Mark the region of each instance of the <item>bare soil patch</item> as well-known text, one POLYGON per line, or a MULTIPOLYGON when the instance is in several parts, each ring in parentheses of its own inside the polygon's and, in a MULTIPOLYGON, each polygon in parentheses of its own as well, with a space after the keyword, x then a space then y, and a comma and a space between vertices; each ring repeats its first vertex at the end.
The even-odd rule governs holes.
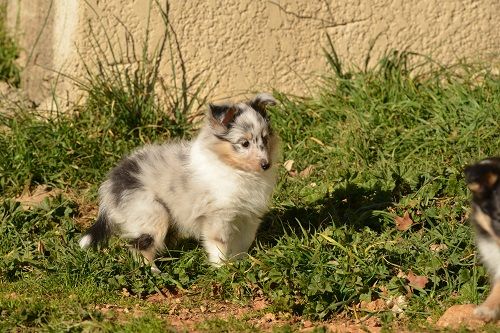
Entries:
MULTIPOLYGON (((226 320, 233 319, 242 320, 265 332, 270 332, 275 328, 289 325, 296 331, 305 333, 312 332, 321 326, 328 332, 345 332, 349 333, 368 332, 378 333, 382 331, 382 324, 378 317, 367 315, 355 320, 345 313, 327 321, 312 321, 303 317, 281 312, 277 313, 272 312, 271 302, 262 296, 256 297, 247 303, 240 304, 226 300, 203 299, 193 302, 189 295, 164 290, 160 293, 148 296, 146 300, 152 303, 167 305, 169 309, 165 319, 172 328, 179 331, 198 332, 197 325, 205 321, 217 319, 226 320)), ((406 330, 398 329, 399 333, 406 330)))
POLYGON ((182 331, 197 332, 196 325, 208 320, 218 319, 227 320, 231 319, 248 320, 252 325, 263 328, 289 323, 280 319, 276 315, 269 313, 265 313, 269 303, 264 297, 257 297, 245 304, 240 304, 226 300, 202 299, 183 294, 179 292, 164 289, 161 293, 148 296, 146 301, 157 304, 167 305, 168 309, 168 313, 165 318, 169 325, 178 330, 182 331))

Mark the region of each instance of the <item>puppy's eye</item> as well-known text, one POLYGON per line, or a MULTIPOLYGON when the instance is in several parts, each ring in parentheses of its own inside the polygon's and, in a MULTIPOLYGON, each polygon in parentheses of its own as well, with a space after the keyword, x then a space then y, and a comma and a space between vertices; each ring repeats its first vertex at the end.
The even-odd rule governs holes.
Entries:
POLYGON ((251 143, 247 140, 243 141, 241 144, 244 148, 248 148, 250 144, 251 143))
POLYGON ((268 141, 268 136, 267 135, 262 137, 262 142, 263 140, 264 145, 267 145, 268 141))

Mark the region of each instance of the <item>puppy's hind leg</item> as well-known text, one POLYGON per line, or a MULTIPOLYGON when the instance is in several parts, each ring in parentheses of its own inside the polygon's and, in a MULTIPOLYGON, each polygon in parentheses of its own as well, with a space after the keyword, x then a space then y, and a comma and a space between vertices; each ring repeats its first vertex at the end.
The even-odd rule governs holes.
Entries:
POLYGON ((151 271, 156 274, 161 272, 154 262, 157 250, 155 244, 155 240, 152 235, 148 234, 142 234, 137 238, 129 242, 130 249, 134 257, 137 261, 143 261, 147 264, 151 266, 151 271))
POLYGON ((152 200, 138 200, 130 206, 130 213, 128 216, 128 222, 122 225, 124 233, 124 238, 128 239, 131 251, 139 261, 143 261, 150 266, 153 273, 160 273, 160 271, 154 262, 157 253, 165 247, 165 237, 170 227, 172 220, 172 216, 166 204, 162 201, 156 198, 152 200))

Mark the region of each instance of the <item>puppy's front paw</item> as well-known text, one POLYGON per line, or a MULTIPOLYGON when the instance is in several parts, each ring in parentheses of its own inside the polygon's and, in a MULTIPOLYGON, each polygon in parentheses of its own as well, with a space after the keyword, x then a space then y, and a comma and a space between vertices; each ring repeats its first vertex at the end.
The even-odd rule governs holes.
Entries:
POLYGON ((160 269, 155 265, 152 265, 151 268, 151 272, 156 275, 156 274, 160 274, 162 273, 160 269))
POLYGON ((481 304, 474 309, 474 315, 487 322, 492 321, 498 319, 500 313, 500 309, 498 307, 496 308, 491 308, 484 304, 481 304))

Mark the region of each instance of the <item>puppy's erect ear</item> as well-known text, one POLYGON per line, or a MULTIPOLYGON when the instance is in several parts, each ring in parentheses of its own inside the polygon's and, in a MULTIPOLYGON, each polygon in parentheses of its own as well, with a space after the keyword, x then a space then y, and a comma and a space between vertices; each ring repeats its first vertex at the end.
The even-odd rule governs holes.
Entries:
POLYGON ((228 126, 234 118, 237 111, 237 108, 233 105, 221 105, 209 104, 209 111, 208 115, 209 117, 209 121, 212 126, 218 127, 222 126, 227 128, 228 126))
POLYGON ((490 166, 486 164, 477 164, 467 167, 465 170, 466 179, 468 187, 472 192, 476 193, 480 193, 490 191, 495 187, 499 179, 499 174, 498 170, 495 170, 490 166))
POLYGON ((261 93, 257 95, 256 95, 253 100, 249 101, 248 104, 251 107, 259 113, 265 118, 267 119, 267 106, 271 106, 276 105, 277 102, 271 94, 267 93, 261 93))

